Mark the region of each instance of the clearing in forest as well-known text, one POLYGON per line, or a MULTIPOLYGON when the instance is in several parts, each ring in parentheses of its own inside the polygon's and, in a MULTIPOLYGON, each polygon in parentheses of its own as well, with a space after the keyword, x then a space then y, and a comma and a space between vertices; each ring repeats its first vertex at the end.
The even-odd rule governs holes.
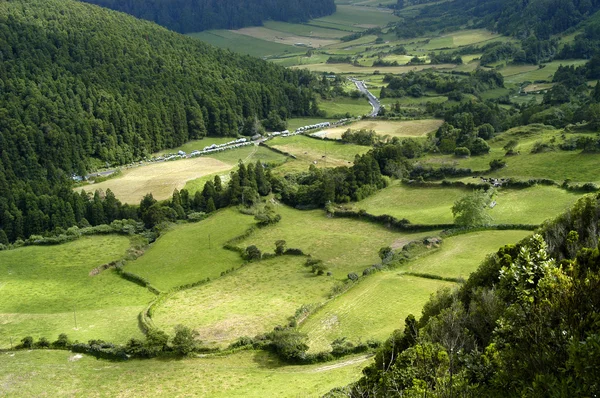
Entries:
POLYGON ((343 133, 348 129, 357 130, 365 129, 368 130, 374 130, 379 136, 404 137, 421 137, 433 131, 435 131, 443 124, 443 120, 433 119, 425 119, 421 120, 401 121, 382 121, 368 120, 356 122, 348 125, 333 128, 320 131, 318 136, 323 136, 329 138, 340 139, 343 133))

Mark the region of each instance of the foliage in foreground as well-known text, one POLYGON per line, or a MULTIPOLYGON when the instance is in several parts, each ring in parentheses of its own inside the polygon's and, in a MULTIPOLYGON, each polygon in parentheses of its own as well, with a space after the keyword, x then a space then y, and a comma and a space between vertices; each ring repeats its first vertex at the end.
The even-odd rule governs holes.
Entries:
POLYGON ((439 292, 425 305, 420 321, 409 315, 403 332, 395 332, 376 355, 374 363, 364 370, 362 378, 344 393, 352 397, 414 396, 548 396, 549 391, 558 396, 591 396, 600 392, 600 320, 597 309, 600 304, 600 251, 599 244, 600 196, 589 196, 580 200, 570 211, 546 225, 534 236, 520 244, 505 246, 484 262, 458 290, 439 292))

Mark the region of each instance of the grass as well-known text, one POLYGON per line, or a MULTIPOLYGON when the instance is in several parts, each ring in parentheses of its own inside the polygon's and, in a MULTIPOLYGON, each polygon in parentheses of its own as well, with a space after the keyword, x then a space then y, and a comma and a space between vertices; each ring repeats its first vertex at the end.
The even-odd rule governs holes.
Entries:
MULTIPOLYGON (((453 223, 453 217, 451 209, 455 201, 463 197, 470 191, 466 189, 437 187, 429 188, 404 186, 399 184, 395 184, 360 202, 356 203, 356 207, 363 209, 372 214, 388 214, 398 218, 406 218, 413 223, 423 224, 444 223, 453 223)), ((563 212, 575 202, 581 195, 568 192, 557 187, 537 186, 530 188, 518 190, 510 189, 498 189, 496 198, 497 204, 489 213, 496 224, 505 223, 540 224, 545 220, 556 216, 563 212)))
POLYGON ((340 40, 329 38, 323 38, 300 36, 269 29, 265 27, 247 27, 235 31, 236 33, 271 42, 285 44, 291 46, 296 46, 299 44, 314 48, 319 48, 338 43, 340 40))
POLYGON ((223 144, 237 139, 237 137, 207 137, 197 140, 192 140, 178 147, 161 151, 153 155, 158 156, 163 155, 169 153, 176 153, 179 151, 183 151, 189 153, 195 150, 201 150, 205 147, 214 144, 223 144))
POLYGON ((330 349, 330 343, 337 338, 346 337, 355 342, 359 340, 365 341, 369 339, 384 340, 396 329, 402 328, 405 317, 412 313, 418 318, 422 308, 432 293, 443 287, 455 285, 452 283, 404 275, 400 275, 396 272, 386 271, 369 276, 347 292, 333 300, 305 321, 300 327, 300 331, 308 334, 310 351, 315 352, 330 349))
POLYGON ((138 204, 147 193, 152 193, 155 199, 160 200, 168 199, 175 189, 183 189, 187 181, 229 170, 233 167, 229 164, 211 157, 199 157, 174 161, 153 163, 124 170, 121 176, 99 183, 88 185, 82 188, 89 192, 93 192, 100 189, 105 191, 109 188, 122 203, 138 204))
POLYGON ((280 397, 321 396, 334 387, 347 384, 360 377, 361 370, 366 364, 362 357, 346 358, 328 365, 286 366, 267 353, 249 351, 223 357, 191 358, 176 360, 133 360, 118 362, 99 360, 86 356, 78 360, 68 360, 72 354, 64 351, 20 351, 12 353, 1 353, 0 396, 20 397, 47 396, 125 397, 154 395, 174 397, 195 395, 203 397, 280 397))
POLYGON ((329 138, 335 138, 339 139, 347 129, 358 130, 362 129, 373 130, 379 135, 383 136, 387 135, 393 137, 421 137, 432 131, 436 131, 443 122, 442 120, 432 119, 426 119, 422 120, 400 121, 375 121, 369 120, 356 122, 349 125, 334 128, 325 130, 325 136, 329 138))
POLYGON ((321 63, 317 64, 310 64, 298 66, 294 68, 301 68, 316 72, 331 72, 339 74, 373 74, 376 70, 383 74, 400 74, 407 73, 411 71, 418 71, 426 69, 440 69, 444 70, 455 69, 457 65, 447 64, 432 65, 428 64, 411 66, 373 67, 361 67, 348 64, 323 64, 321 63))
POLYGON ((320 109, 326 112, 327 116, 332 118, 336 115, 345 115, 348 113, 352 116, 359 116, 367 114, 371 112, 372 108, 367 99, 365 98, 356 99, 344 97, 339 97, 332 100, 320 100, 319 105, 320 109))
POLYGON ((245 232, 254 222, 253 217, 241 214, 234 208, 228 208, 218 212, 207 219, 197 223, 178 225, 160 237, 147 251, 145 255, 126 265, 125 270, 144 277, 160 290, 167 290, 173 287, 195 282, 208 277, 212 279, 219 277, 221 272, 242 265, 242 260, 239 254, 222 248, 225 242, 232 238, 245 232))
POLYGON ((331 15, 311 21, 311 24, 314 23, 324 22, 330 24, 337 24, 342 26, 368 28, 379 26, 384 26, 391 22, 396 22, 400 20, 398 17, 394 16, 391 10, 374 9, 365 7, 358 7, 346 5, 338 5, 335 13, 331 15))
MULTIPOLYGON (((319 167, 328 167, 347 166, 352 163, 356 155, 367 153, 370 147, 316 139, 307 137, 300 135, 290 137, 275 138, 266 144, 280 150, 290 153, 297 157, 297 163, 302 163, 303 170, 307 170, 310 164, 315 164, 319 167)), ((287 165, 283 165, 285 170, 287 165)))
POLYGON ((121 278, 113 270, 106 270, 95 276, 89 276, 94 267, 122 258, 130 245, 129 238, 111 235, 84 238, 57 246, 33 246, 0 252, 0 349, 9 347, 11 336, 16 342, 30 334, 33 338, 46 337, 52 341, 61 333, 67 333, 70 338, 84 341, 93 338, 122 342, 131 337, 140 335, 137 325, 137 315, 153 295, 145 289, 121 278), (75 326, 75 316, 77 321, 77 330, 75 326))
POLYGON ((318 118, 291 118, 293 119, 288 119, 287 122, 288 130, 293 131, 295 131, 297 128, 309 125, 327 121, 334 121, 334 119, 318 118))
POLYGON ((264 24, 265 27, 271 30, 299 36, 323 38, 334 39, 338 39, 348 34, 347 33, 339 30, 311 26, 304 24, 296 24, 284 22, 272 21, 266 21, 264 24))
POLYGON ((588 60, 559 60, 544 64, 544 68, 540 68, 529 65, 509 66, 498 71, 505 77, 505 82, 508 83, 519 84, 528 81, 532 82, 539 81, 551 82, 554 75, 560 65, 567 66, 580 66, 585 64, 588 60))
MULTIPOLYGON (((207 285, 188 290, 178 292, 155 311, 154 322, 160 328, 171 333, 176 324, 185 324, 199 332, 199 339, 206 343, 227 344, 243 336, 252 336, 270 331, 277 325, 284 325, 288 323, 288 319, 303 304, 320 304, 334 283, 334 279, 326 276, 317 276, 311 273, 309 268, 304 266, 305 257, 282 256, 260 262, 248 264, 236 272, 227 275, 207 285)), ((275 247, 272 241, 271 253, 275 247)))
POLYGON ((250 245, 255 245, 263 251, 273 251, 275 241, 281 239, 286 241, 288 247, 298 248, 318 259, 322 259, 335 278, 345 278, 348 272, 359 272, 380 260, 377 253, 379 248, 390 245, 397 245, 432 234, 428 233, 409 234, 394 232, 376 224, 341 218, 328 218, 323 210, 300 211, 280 204, 275 211, 282 215, 282 220, 277 224, 271 227, 261 229, 238 245, 244 248, 250 245))
POLYGON ((198 33, 191 33, 187 35, 218 47, 225 48, 237 53, 245 54, 257 57, 263 57, 300 52, 305 52, 301 48, 285 44, 272 42, 241 34, 236 33, 228 30, 215 30, 211 31, 206 31, 198 33))
POLYGON ((404 271, 437 275, 443 277, 447 277, 456 278, 461 277, 466 279, 479 265, 485 258, 488 254, 496 252, 499 248, 507 244, 514 244, 532 234, 530 231, 512 231, 485 231, 477 232, 446 238, 442 241, 441 249, 407 264, 401 268, 404 271))

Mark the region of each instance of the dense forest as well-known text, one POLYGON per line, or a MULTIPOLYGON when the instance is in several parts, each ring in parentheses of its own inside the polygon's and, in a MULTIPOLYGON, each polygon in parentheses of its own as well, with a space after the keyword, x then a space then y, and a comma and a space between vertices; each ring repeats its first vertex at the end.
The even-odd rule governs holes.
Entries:
POLYGON ((169 0, 81 0, 127 13, 139 18, 151 21, 175 31, 182 33, 197 32, 212 29, 236 29, 248 26, 260 26, 266 20, 273 20, 291 22, 304 22, 310 19, 329 15, 335 12, 336 8, 334 0, 169 0))
POLYGON ((220 50, 126 15, 70 0, 52 0, 46 1, 20 0, 0 3, 0 244, 4 234, 12 241, 36 233, 70 226, 77 217, 77 206, 69 188, 72 174, 83 175, 93 166, 129 163, 160 149, 177 146, 205 135, 234 136, 243 131, 245 121, 266 118, 274 113, 284 119, 293 115, 314 115, 318 110, 313 88, 321 83, 308 72, 290 70, 256 59, 220 50))
POLYGON ((405 321, 404 330, 395 332, 376 356, 373 364, 366 368, 360 381, 344 390, 345 396, 360 397, 453 397, 483 397, 525 396, 530 397, 595 396, 600 388, 600 324, 598 314, 600 303, 600 253, 598 243, 598 222, 600 218, 600 197, 594 195, 583 198, 568 212, 543 226, 539 233, 515 245, 508 245, 486 259, 464 284, 454 290, 441 290, 425 305, 420 321, 411 315, 405 321))

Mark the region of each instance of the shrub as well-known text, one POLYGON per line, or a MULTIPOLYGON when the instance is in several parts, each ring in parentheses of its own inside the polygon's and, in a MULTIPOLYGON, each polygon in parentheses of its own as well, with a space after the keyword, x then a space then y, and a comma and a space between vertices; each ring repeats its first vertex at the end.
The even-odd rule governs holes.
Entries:
POLYGON ((198 348, 198 344, 196 340, 197 332, 186 326, 182 325, 176 325, 175 328, 175 335, 172 342, 172 347, 175 352, 185 356, 189 356, 198 348))
POLYGON ((21 340, 21 344, 16 348, 22 348, 29 349, 33 348, 33 339, 31 336, 27 336, 21 340))
POLYGON ((66 334, 63 333, 59 335, 57 340, 52 343, 52 348, 63 349, 68 347, 72 344, 71 343, 66 334))
POLYGON ((358 280, 359 278, 357 274, 355 273, 349 273, 347 276, 349 280, 350 280, 354 282, 358 280))
POLYGON ((489 165, 491 170, 498 170, 505 167, 506 165, 506 161, 502 159, 495 159, 491 161, 490 161, 489 165))
POLYGON ((275 243, 276 248, 275 250, 275 254, 279 256, 279 255, 283 255, 286 249, 286 241, 284 240, 277 240, 275 243))
POLYGON ((243 257, 245 260, 250 261, 260 260, 262 256, 261 252, 255 245, 251 245, 246 248, 244 252, 243 257))
POLYGON ((464 147, 457 147, 454 152, 455 156, 459 157, 463 157, 465 158, 470 156, 471 154, 471 152, 468 148, 464 147))

